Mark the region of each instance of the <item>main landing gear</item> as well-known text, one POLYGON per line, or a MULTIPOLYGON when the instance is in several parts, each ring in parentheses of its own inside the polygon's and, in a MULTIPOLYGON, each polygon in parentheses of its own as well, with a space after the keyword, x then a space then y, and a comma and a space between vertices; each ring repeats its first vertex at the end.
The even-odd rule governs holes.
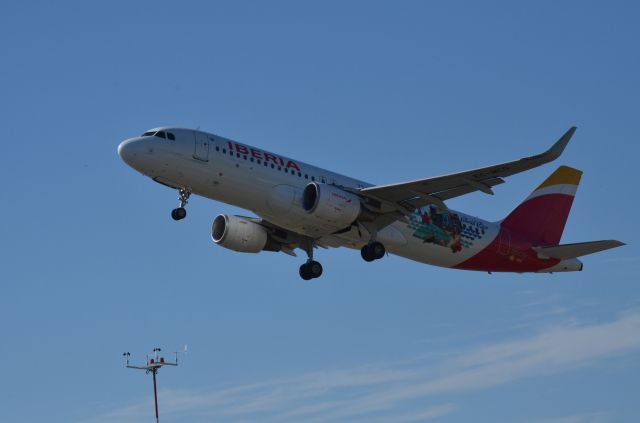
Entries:
POLYGON ((187 214, 185 207, 191 194, 191 189, 187 187, 178 189, 179 195, 179 207, 172 210, 171 213, 171 217, 175 220, 181 220, 185 218, 187 214))
POLYGON ((380 242, 374 241, 362 247, 361 251, 361 255, 364 260, 369 262, 383 258, 386 252, 384 245, 380 242))
POLYGON ((318 262, 310 259, 307 262, 300 266, 299 273, 303 280, 309 280, 320 277, 323 271, 322 265, 318 262))
POLYGON ((321 276, 323 271, 322 265, 318 262, 313 259, 313 250, 314 248, 312 240, 307 240, 304 248, 306 252, 308 257, 307 262, 300 266, 299 271, 300 277, 304 280, 309 280, 317 278, 321 276))

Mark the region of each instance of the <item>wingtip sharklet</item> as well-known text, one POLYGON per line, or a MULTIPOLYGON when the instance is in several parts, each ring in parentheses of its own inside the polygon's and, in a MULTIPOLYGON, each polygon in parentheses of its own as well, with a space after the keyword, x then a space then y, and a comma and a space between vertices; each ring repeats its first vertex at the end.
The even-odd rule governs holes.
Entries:
POLYGON ((551 156, 553 161, 560 156, 566 147, 573 135, 577 129, 576 125, 569 128, 547 152, 547 154, 551 156))

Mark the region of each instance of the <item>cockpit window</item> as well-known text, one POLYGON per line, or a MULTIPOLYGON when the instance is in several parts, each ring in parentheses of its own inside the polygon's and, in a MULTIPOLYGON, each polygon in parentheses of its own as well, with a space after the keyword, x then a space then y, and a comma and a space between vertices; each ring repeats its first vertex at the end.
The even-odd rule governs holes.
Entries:
POLYGON ((175 135, 172 133, 163 131, 159 131, 153 130, 155 131, 148 131, 142 134, 142 137, 150 136, 154 136, 171 140, 175 140, 175 135))

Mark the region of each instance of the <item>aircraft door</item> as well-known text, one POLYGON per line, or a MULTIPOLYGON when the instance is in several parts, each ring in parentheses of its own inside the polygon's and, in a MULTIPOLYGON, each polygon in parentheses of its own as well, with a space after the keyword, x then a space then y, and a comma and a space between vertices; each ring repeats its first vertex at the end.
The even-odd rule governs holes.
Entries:
POLYGON ((194 131, 195 143, 195 148, 193 156, 196 159, 203 161, 208 161, 209 147, 209 140, 207 134, 203 133, 199 131, 194 131))

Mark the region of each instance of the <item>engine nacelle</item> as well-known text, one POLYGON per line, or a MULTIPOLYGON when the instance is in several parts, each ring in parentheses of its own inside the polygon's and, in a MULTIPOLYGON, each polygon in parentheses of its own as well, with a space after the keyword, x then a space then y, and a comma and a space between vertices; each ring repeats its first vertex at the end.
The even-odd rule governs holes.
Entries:
POLYGON ((320 220, 322 224, 334 227, 336 231, 350 226, 357 219, 361 212, 361 205, 359 197, 349 192, 343 190, 332 185, 322 184, 315 182, 311 182, 304 188, 302 200, 304 210, 311 215, 320 220))
POLYGON ((221 246, 238 252, 257 253, 263 250, 278 251, 278 249, 274 249, 272 243, 269 238, 267 231, 263 226, 238 216, 232 216, 220 214, 213 220, 212 227, 212 240, 217 244, 221 246))

